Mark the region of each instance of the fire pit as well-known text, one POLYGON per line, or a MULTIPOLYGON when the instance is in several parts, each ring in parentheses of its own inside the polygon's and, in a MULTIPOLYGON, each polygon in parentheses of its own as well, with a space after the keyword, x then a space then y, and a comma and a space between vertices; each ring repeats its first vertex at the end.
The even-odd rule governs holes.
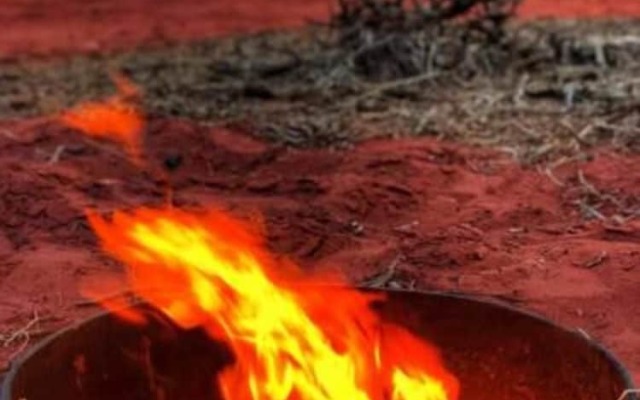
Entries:
MULTIPOLYGON (((550 399, 616 400, 624 390, 632 387, 632 382, 621 364, 603 348, 579 334, 561 328, 545 320, 496 303, 475 300, 464 296, 439 293, 391 291, 386 302, 376 305, 384 320, 400 324, 441 348, 447 366, 461 379, 461 400, 550 399)), ((233 355, 225 346, 212 340, 202 330, 181 330, 158 312, 145 305, 138 305, 150 321, 144 326, 131 325, 106 313, 50 337, 13 365, 5 381, 0 400, 117 399, 141 400, 200 399, 213 400, 222 398, 212 379, 226 365, 233 362, 233 355)), ((633 396, 627 396, 628 400, 638 400, 633 396)))

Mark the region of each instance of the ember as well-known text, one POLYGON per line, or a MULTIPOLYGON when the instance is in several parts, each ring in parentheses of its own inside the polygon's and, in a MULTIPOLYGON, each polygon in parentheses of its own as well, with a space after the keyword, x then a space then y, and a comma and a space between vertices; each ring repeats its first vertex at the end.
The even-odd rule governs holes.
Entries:
MULTIPOLYGON (((233 351, 237 361, 217 377, 225 398, 229 400, 288 399, 457 400, 459 391, 458 381, 444 366, 437 349, 415 337, 407 330, 381 321, 370 307, 373 301, 383 299, 379 296, 367 295, 344 286, 340 289, 310 289, 313 278, 305 277, 287 262, 270 255, 251 227, 221 211, 190 212, 169 207, 164 209, 140 209, 129 212, 116 212, 109 219, 89 210, 89 219, 105 250, 127 265, 129 286, 142 298, 162 311, 183 329, 202 328, 214 339, 224 341, 233 351)), ((122 100, 118 97, 103 105, 79 106, 79 117, 65 117, 63 121, 92 135, 109 136, 127 145, 130 151, 136 149, 141 117, 127 109, 126 118, 116 106, 122 100), (119 124, 109 126, 112 116, 119 124)), ((144 321, 142 315, 121 312, 106 301, 103 306, 134 322, 144 321)))

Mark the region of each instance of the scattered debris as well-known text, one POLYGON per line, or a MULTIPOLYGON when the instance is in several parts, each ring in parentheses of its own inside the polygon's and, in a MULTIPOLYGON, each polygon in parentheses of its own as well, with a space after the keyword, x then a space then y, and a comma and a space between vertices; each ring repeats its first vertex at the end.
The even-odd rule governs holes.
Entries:
POLYGON ((388 286, 392 283, 395 276, 397 267, 401 259, 401 256, 396 256, 386 268, 381 272, 375 275, 365 279, 358 283, 357 287, 358 286, 370 288, 383 288, 388 286))
POLYGON ((591 269, 601 265, 603 263, 607 260, 608 260, 609 256, 607 252, 602 250, 599 254, 592 258, 584 262, 577 264, 580 266, 584 268, 591 269))
POLYGON ((0 344, 4 347, 12 347, 16 348, 8 358, 13 359, 25 349, 31 342, 32 338, 39 337, 51 333, 51 331, 43 330, 40 328, 41 319, 37 311, 34 311, 32 319, 28 321, 26 325, 12 332, 5 334, 0 334, 0 344))
POLYGON ((60 158, 66 149, 64 145, 58 145, 52 154, 49 160, 49 164, 55 164, 59 162, 60 158))

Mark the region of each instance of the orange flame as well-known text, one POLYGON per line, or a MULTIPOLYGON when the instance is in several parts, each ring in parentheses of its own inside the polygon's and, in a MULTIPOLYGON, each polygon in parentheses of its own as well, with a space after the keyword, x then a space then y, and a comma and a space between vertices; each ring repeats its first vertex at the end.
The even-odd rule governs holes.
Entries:
POLYGON ((122 75, 112 74, 112 78, 118 90, 117 94, 102 101, 82 103, 74 108, 63 113, 58 119, 67 126, 78 130, 87 135, 107 139, 118 142, 123 145, 135 161, 139 161, 141 154, 141 136, 144 126, 144 121, 135 101, 140 97, 139 89, 122 75))
POLYGON ((344 287, 330 289, 305 285, 300 276, 291 281, 281 273, 282 261, 270 255, 249 227, 223 212, 215 211, 200 214, 172 209, 140 209, 131 213, 117 212, 109 219, 90 212, 89 220, 105 249, 128 266, 128 283, 136 293, 162 311, 183 328, 202 327, 214 338, 225 341, 234 352, 237 361, 217 378, 226 400, 457 400, 459 382, 444 367, 436 349, 413 336, 405 329, 382 322, 370 307, 371 302, 380 298, 344 287))
MULTIPOLYGON (((92 212, 87 213, 89 220, 105 249, 127 265, 127 283, 135 293, 159 309, 184 329, 202 327, 214 338, 225 341, 234 352, 237 361, 217 377, 226 400, 457 400, 459 388, 458 380, 445 369, 437 350, 400 327, 384 323, 370 308, 371 302, 383 298, 343 287, 329 289, 303 284, 308 282, 292 264, 269 255, 254 229, 222 212, 191 213, 174 209, 143 209, 131 213, 117 212, 109 219, 92 212)), ((139 96, 137 88, 124 78, 115 76, 119 94, 101 103, 84 104, 62 116, 63 122, 88 134, 118 141, 126 146, 135 160, 140 154, 140 135, 143 124, 142 119, 131 101, 139 96)), ((101 300, 102 305, 133 323, 144 323, 142 316, 124 307, 123 300, 101 300)), ((102 283, 114 287, 122 283, 112 280, 102 283)))

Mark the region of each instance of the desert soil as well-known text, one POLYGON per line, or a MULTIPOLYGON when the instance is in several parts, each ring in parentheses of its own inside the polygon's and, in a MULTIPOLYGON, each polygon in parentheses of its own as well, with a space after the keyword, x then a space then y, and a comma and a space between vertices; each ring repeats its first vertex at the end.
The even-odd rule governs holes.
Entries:
MULTIPOLYGON (((147 126, 145 148, 152 162, 159 164, 180 154, 185 163, 171 178, 177 206, 224 206, 244 215, 258 213, 264 217, 270 248, 294 258, 306 269, 340 269, 355 283, 368 281, 396 263, 395 272, 383 282, 387 285, 432 290, 449 290, 493 297, 540 313, 572 329, 582 329, 611 348, 640 380, 640 321, 635 308, 640 302, 640 223, 639 156, 601 147, 589 151, 587 158, 561 163, 551 174, 519 164, 503 152, 429 138, 378 139, 336 149, 294 149, 257 139, 242 129, 223 128, 154 115, 147 126)), ((0 303, 0 368, 42 336, 99 311, 77 292, 81 282, 120 271, 120 267, 102 254, 83 216, 87 207, 103 211, 165 202, 165 184, 131 165, 115 146, 97 145, 43 116, 0 121, 0 303)), ((43 1, 9 0, 0 5, 0 22, 8 34, 0 38, 0 53, 3 58, 120 50, 177 40, 190 40, 218 34, 301 24, 306 18, 321 18, 329 9, 324 1, 304 2, 304 6, 292 7, 282 0, 261 9, 257 3, 163 2, 150 13, 147 0, 87 4, 79 1, 43 1)), ((553 10, 563 16, 606 16, 640 11, 638 2, 583 1, 554 1, 553 10)), ((542 0, 526 3, 523 16, 546 15, 552 6, 542 0)))

